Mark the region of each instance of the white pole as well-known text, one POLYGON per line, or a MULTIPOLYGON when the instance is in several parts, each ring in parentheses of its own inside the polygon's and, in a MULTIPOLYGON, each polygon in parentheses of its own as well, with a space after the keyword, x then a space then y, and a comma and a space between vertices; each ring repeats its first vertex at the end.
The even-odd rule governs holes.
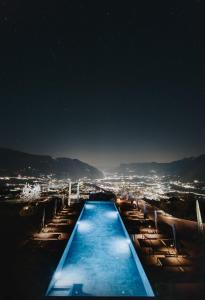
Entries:
POLYGON ((155 224, 156 234, 158 231, 158 221, 157 216, 158 218, 157 214, 157 210, 154 211, 154 216, 155 224))
POLYGON ((42 223, 42 230, 45 226, 45 207, 43 210, 42 223))
POLYGON ((200 208, 198 200, 196 200, 196 209, 197 219, 198 229, 199 233, 203 233, 204 231, 202 219, 201 215, 200 208))
POLYGON ((147 218, 147 213, 146 202, 144 200, 144 219, 147 218))
POLYGON ((69 183, 69 187, 68 196, 68 206, 72 205, 71 204, 71 195, 72 183, 70 179, 69 183))
POLYGON ((55 199, 54 208, 54 218, 56 216, 57 210, 57 199, 55 199))
POLYGON ((61 200, 62 200, 61 210, 62 209, 63 209, 65 205, 65 200, 64 202, 65 198, 64 200, 65 197, 63 193, 61 200))
POLYGON ((175 224, 170 225, 172 226, 173 237, 174 245, 174 246, 176 250, 177 253, 178 251, 176 237, 176 228, 175 224))
POLYGON ((78 180, 77 187, 77 202, 79 202, 80 196, 80 183, 78 180))

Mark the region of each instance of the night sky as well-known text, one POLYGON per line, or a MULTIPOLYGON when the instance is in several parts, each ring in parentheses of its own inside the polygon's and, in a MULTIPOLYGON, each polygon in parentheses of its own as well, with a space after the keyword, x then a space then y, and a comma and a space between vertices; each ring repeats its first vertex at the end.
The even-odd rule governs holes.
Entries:
POLYGON ((169 161, 185 157, 205 153, 205 10, 204 1, 152 1, 80 1, 76 0, 38 1, 6 1, 0 1, 0 146, 41 154, 77 158, 102 168, 115 166, 122 162, 159 161, 169 161))

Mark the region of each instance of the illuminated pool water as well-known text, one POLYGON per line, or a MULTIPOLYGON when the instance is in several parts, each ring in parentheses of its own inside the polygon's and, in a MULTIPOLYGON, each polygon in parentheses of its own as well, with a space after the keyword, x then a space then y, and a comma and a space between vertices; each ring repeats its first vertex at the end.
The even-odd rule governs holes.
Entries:
POLYGON ((141 264, 122 221, 115 204, 111 202, 96 201, 87 201, 70 238, 57 268, 48 288, 47 293, 48 296, 140 296, 145 297, 154 296, 152 289, 141 264))

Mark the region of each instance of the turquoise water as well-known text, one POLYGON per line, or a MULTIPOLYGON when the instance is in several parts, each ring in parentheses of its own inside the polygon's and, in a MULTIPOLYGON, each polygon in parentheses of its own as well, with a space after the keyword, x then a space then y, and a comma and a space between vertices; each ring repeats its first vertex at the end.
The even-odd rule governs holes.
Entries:
POLYGON ((47 295, 52 296, 144 296, 154 296, 152 289, 146 276, 129 237, 114 203, 100 201, 96 202, 92 201, 87 201, 61 259, 47 291, 47 295))

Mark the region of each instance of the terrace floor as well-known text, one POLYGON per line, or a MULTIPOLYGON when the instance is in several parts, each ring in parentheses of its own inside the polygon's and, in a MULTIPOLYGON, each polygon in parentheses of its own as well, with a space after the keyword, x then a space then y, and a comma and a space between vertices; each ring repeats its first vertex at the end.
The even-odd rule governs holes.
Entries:
POLYGON ((192 299, 188 297, 194 296, 193 295, 199 299, 205 299, 204 270, 203 268, 205 256, 200 256, 200 244, 197 240, 194 246, 191 238, 189 241, 185 235, 183 238, 183 233, 180 233, 180 238, 177 234, 177 250, 174 246, 174 242, 172 228, 166 224, 159 222, 158 226, 156 231, 154 219, 149 217, 149 214, 144 218, 143 210, 134 208, 127 201, 119 200, 118 198, 117 202, 119 210, 139 256, 154 290, 156 295, 160 298, 165 299, 192 299))

